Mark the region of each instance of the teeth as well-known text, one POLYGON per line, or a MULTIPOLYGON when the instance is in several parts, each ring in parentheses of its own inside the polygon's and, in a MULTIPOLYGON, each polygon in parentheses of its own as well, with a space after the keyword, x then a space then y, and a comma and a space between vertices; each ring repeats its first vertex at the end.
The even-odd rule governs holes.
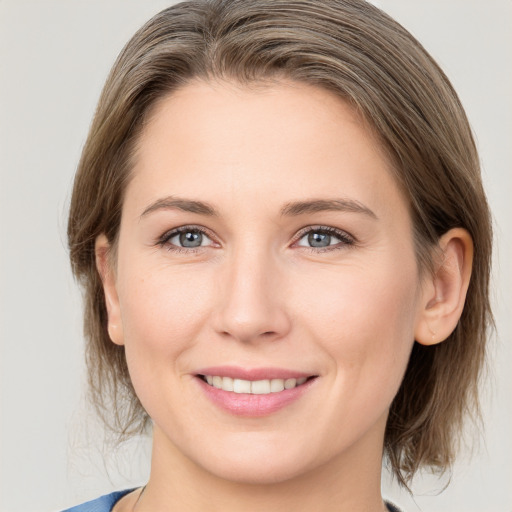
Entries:
POLYGON ((222 380, 222 389, 226 391, 233 391, 234 387, 233 379, 229 377, 223 377, 222 380))
POLYGON ((273 392, 279 392, 284 390, 284 380, 282 379, 272 379, 270 382, 270 391, 273 392))
POLYGON ((285 389, 291 389, 295 387, 296 387, 297 381, 295 378, 289 378, 284 381, 284 385, 285 389))
POLYGON ((251 393, 251 381, 244 380, 240 379, 234 379, 233 382, 233 391, 236 393, 251 393))
POLYGON ((252 381, 251 386, 251 390, 252 394, 269 394, 270 392, 270 381, 268 380, 260 380, 258 381, 252 381))
POLYGON ((292 389, 306 382, 307 377, 283 379, 269 379, 254 381, 239 379, 233 379, 229 377, 213 376, 204 376, 208 384, 216 388, 237 393, 254 394, 266 394, 280 392, 286 389, 292 389))

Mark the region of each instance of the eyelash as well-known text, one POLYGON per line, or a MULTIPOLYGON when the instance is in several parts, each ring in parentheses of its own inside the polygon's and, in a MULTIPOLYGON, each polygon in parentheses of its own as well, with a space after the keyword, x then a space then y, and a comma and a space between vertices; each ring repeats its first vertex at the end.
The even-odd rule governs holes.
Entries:
POLYGON ((198 232, 207 236, 211 241, 214 237, 204 228, 200 226, 190 225, 185 225, 172 230, 165 233, 157 240, 157 245, 164 247, 171 252, 181 253, 185 253, 189 254, 198 252, 202 249, 204 249, 204 246, 194 247, 182 247, 169 243, 169 240, 173 238, 173 237, 182 233, 193 232, 198 232))
MULTIPOLYGON (((356 241, 353 236, 342 230, 328 226, 322 226, 309 226, 300 230, 294 238, 293 244, 295 244, 307 235, 315 232, 329 235, 337 238, 341 241, 333 246, 319 247, 315 247, 299 246, 304 250, 314 253, 320 253, 341 250, 346 247, 355 245, 356 241)), ((182 233, 193 232, 198 232, 206 236, 213 241, 213 237, 208 230, 200 226, 190 225, 186 225, 172 230, 165 233, 157 240, 157 245, 164 247, 171 252, 192 254, 201 251, 205 246, 191 247, 182 247, 172 244, 168 243, 173 237, 182 233)))
POLYGON ((294 238, 294 245, 305 236, 311 233, 320 233, 329 235, 337 238, 341 241, 339 243, 331 246, 321 247, 316 247, 299 246, 303 249, 315 253, 320 253, 341 250, 349 246, 355 245, 356 241, 353 236, 342 230, 328 226, 317 226, 309 226, 300 230, 294 238))

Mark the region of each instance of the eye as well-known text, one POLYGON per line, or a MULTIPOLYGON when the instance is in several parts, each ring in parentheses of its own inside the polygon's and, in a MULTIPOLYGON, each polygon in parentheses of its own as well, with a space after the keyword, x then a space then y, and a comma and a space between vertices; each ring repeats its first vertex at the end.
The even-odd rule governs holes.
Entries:
POLYGON ((188 249, 195 249, 201 247, 210 246, 214 244, 210 237, 206 234, 204 230, 197 227, 184 226, 179 228, 178 228, 164 234, 159 241, 160 245, 165 246, 170 250, 180 251, 188 249))
POLYGON ((343 248, 345 246, 354 244, 355 242, 354 238, 344 231, 330 227, 315 227, 313 228, 308 228, 299 234, 300 237, 297 243, 298 246, 305 247, 312 249, 325 249, 330 250, 343 248))

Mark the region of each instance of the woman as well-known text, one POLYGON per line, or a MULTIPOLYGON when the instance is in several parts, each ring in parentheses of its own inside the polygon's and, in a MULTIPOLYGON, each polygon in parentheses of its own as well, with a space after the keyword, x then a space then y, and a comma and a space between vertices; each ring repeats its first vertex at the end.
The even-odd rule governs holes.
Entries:
POLYGON ((478 158, 464 111, 444 74, 408 32, 376 8, 362 1, 216 1, 189 1, 167 9, 148 22, 125 47, 107 80, 76 175, 68 228, 72 267, 85 289, 89 376, 99 411, 115 406, 110 426, 125 435, 140 432, 150 423, 153 434, 152 472, 146 487, 112 494, 75 510, 153 511, 178 510, 395 510, 380 497, 382 453, 404 486, 420 467, 446 471, 454 459, 454 445, 466 411, 477 410, 476 387, 485 352, 486 331, 491 319, 488 296, 491 237, 489 214, 479 174, 478 158))

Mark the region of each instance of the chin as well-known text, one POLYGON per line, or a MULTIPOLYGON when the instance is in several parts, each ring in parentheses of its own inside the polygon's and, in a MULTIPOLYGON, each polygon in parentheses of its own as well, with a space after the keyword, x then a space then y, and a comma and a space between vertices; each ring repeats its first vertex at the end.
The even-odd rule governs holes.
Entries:
POLYGON ((255 463, 250 463, 230 459, 226 459, 218 464, 213 464, 209 463, 205 469, 218 478, 240 484, 255 485, 265 485, 276 484, 291 480, 303 474, 307 469, 294 465, 286 464, 281 461, 270 461, 255 463))
POLYGON ((300 442, 298 446, 286 446, 286 443, 270 443, 259 440, 259 441, 240 443, 238 448, 234 442, 229 449, 204 450, 200 457, 196 458, 196 462, 211 474, 219 478, 229 481, 254 485, 266 485, 284 482, 295 478, 307 472, 314 465, 314 461, 307 460, 304 453, 304 447, 300 442))

